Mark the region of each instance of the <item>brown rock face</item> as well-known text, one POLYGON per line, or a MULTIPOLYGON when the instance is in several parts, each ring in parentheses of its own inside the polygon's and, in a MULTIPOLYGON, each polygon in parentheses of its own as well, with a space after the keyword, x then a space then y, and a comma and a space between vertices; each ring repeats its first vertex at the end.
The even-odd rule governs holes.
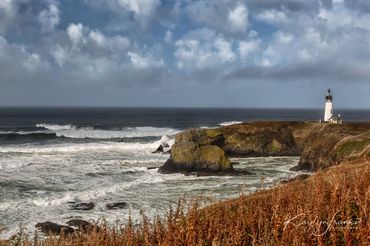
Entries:
POLYGON ((362 158, 367 158, 370 154, 370 123, 350 123, 337 125, 329 124, 322 124, 316 123, 311 125, 311 128, 308 135, 306 136, 304 144, 302 144, 302 154, 298 166, 294 167, 293 170, 305 170, 314 171, 321 170, 340 163, 344 161, 362 158))
POLYGON ((226 156, 224 151, 219 147, 215 145, 207 145, 201 146, 193 142, 181 142, 173 145, 171 151, 171 156, 169 160, 158 170, 163 173, 184 172, 205 172, 209 173, 216 172, 214 173, 221 172, 226 170, 233 169, 230 161, 226 156))
POLYGON ((300 154, 300 150, 295 141, 293 134, 286 124, 271 122, 271 125, 267 126, 259 126, 258 122, 256 125, 250 124, 241 124, 238 128, 234 127, 226 130, 224 134, 225 136, 225 143, 222 147, 229 156, 238 157, 265 156, 296 156, 300 154))

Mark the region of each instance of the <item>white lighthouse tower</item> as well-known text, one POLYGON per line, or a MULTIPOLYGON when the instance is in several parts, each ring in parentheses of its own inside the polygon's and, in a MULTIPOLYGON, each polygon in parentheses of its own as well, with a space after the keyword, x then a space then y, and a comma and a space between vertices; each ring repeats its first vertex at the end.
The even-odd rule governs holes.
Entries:
POLYGON ((324 121, 326 122, 330 121, 333 117, 333 99, 331 91, 331 89, 329 88, 326 94, 325 99, 326 103, 325 104, 325 108, 324 121))

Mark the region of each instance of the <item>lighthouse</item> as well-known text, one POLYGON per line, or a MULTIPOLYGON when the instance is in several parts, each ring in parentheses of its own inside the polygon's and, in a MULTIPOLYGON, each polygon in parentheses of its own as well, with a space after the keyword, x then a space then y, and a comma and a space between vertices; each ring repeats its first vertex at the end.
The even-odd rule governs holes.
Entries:
POLYGON ((331 118, 332 120, 333 114, 333 99, 331 91, 331 89, 329 88, 326 94, 325 99, 325 108, 324 121, 326 122, 330 121, 331 118))

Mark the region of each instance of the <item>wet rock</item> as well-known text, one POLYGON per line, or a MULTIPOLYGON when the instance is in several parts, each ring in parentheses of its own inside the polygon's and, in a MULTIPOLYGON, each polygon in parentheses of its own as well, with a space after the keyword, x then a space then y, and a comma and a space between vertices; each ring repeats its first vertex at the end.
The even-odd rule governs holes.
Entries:
POLYGON ((37 229, 46 234, 53 234, 58 235, 62 233, 66 234, 70 234, 76 231, 72 228, 67 226, 61 225, 58 224, 53 222, 47 221, 48 222, 37 223, 35 226, 37 229))
POLYGON ((121 209, 126 208, 128 204, 125 202, 115 202, 117 203, 112 203, 106 204, 106 208, 110 210, 121 209))
POLYGON ((85 211, 93 209, 95 205, 93 205, 95 204, 91 202, 89 203, 76 203, 71 205, 71 208, 75 210, 81 210, 85 211))
POLYGON ((228 169, 228 170, 217 172, 197 172, 196 175, 197 177, 208 176, 236 176, 251 175, 252 173, 246 170, 240 170, 232 169, 228 169))
POLYGON ((71 219, 73 220, 69 220, 66 224, 71 227, 74 227, 80 230, 86 231, 91 230, 94 226, 94 225, 87 221, 80 219, 71 219))
POLYGON ((164 152, 164 148, 163 145, 161 145, 153 152, 151 153, 163 153, 164 152))

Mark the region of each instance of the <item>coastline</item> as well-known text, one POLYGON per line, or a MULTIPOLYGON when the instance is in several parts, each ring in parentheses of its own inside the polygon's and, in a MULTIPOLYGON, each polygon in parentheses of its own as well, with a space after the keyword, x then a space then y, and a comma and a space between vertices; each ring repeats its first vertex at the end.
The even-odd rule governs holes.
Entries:
MULTIPOLYGON (((214 213, 218 214, 222 212, 226 218, 230 219, 227 214, 227 209, 237 209, 238 206, 246 203, 250 203, 253 205, 247 205, 253 207, 257 201, 257 207, 262 205, 260 199, 264 200, 266 202, 267 197, 272 200, 268 202, 272 206, 273 204, 277 205, 277 197, 280 199, 287 199, 292 198, 293 195, 298 196, 297 200, 292 200, 287 203, 289 207, 290 206, 304 207, 303 201, 297 194, 299 190, 306 189, 305 187, 308 185, 312 186, 311 189, 314 190, 318 188, 316 186, 318 181, 326 183, 329 182, 330 184, 330 180, 328 180, 327 176, 333 176, 334 181, 331 182, 340 184, 341 179, 346 178, 342 175, 351 175, 356 177, 353 179, 359 182, 365 181, 361 179, 365 174, 369 172, 368 163, 369 165, 369 149, 368 145, 365 145, 365 152, 356 157, 357 159, 353 157, 352 152, 356 152, 356 148, 350 153, 345 152, 349 155, 350 159, 346 158, 342 160, 336 162, 332 162, 330 166, 323 166, 310 171, 318 171, 308 178, 303 180, 294 180, 285 184, 279 185, 270 189, 266 191, 259 191, 253 194, 228 201, 214 204, 202 209, 198 210, 198 205, 194 204, 195 211, 192 209, 187 213, 183 211, 183 215, 182 220, 188 220, 193 218, 189 218, 191 213, 196 213, 198 218, 198 216, 201 216, 197 213, 215 214, 214 213), (297 202, 294 206, 292 201, 297 202), (334 167, 329 167, 334 165, 334 167), (257 199, 256 202, 254 199, 257 199), (221 208, 221 212, 220 211, 221 208)), ((328 141, 332 141, 336 134, 340 135, 336 137, 340 137, 342 140, 343 132, 348 135, 353 129, 347 125, 337 126, 332 126, 328 125, 330 129, 336 129, 334 136, 327 137, 328 141), (339 134, 337 131, 337 128, 341 128, 343 128, 339 130, 339 134), (342 131, 344 128, 348 129, 344 132, 342 131)), ((308 137, 311 133, 307 134, 305 126, 296 128, 296 138, 299 137, 303 139, 308 137)), ((148 223, 147 226, 151 227, 155 231, 156 226, 156 222, 149 222, 144 220, 143 223, 148 223)), ((362 130, 361 126, 359 130, 355 123, 351 123, 350 125, 355 126, 356 133, 361 132, 359 134, 363 137, 363 129, 362 130)), ((314 126, 314 134, 318 133, 321 127, 317 127, 317 123, 314 126)), ((140 230, 141 229, 136 228, 133 233, 139 233, 135 236, 142 236, 140 230)), ((352 141, 358 142, 359 138, 355 137, 351 135, 353 137, 349 138, 352 141)), ((342 185, 351 186, 348 188, 352 189, 354 184, 350 183, 346 183, 342 185)), ((213 242, 226 242, 218 238, 214 239, 213 238, 213 242)), ((283 233, 285 229, 282 232, 280 226, 277 232, 273 233, 282 233, 282 235, 286 235, 283 233)), ((263 214, 266 209, 261 210, 259 216, 267 216, 263 214)), ((166 242, 170 238, 164 238, 158 241, 166 242)), ((311 143, 315 144, 315 138, 311 138, 311 143)), ((244 242, 245 238, 239 238, 239 242, 244 242)), ((232 128, 236 128, 236 126, 227 126, 226 129, 232 128)), ((314 210, 318 212, 323 211, 323 208, 314 210)), ((252 224, 253 226, 255 222, 250 221, 246 224, 252 224)), ((342 144, 347 142, 341 140, 337 140, 342 144)), ((317 151, 318 150, 323 150, 321 149, 312 148, 311 151, 313 150, 317 151)), ((188 240, 189 244, 195 243, 195 241, 189 241, 188 240)), ((366 125, 367 128, 369 124, 361 123, 361 125, 366 125)), ((329 193, 324 196, 330 195, 330 191, 332 187, 328 191, 329 193)), ((247 216, 243 213, 238 215, 241 216, 247 216)), ((365 134, 365 139, 368 139, 368 135, 365 134)), ((320 131, 325 131, 326 126, 320 131)), ((226 227, 222 226, 223 229, 227 231, 226 227)), ((219 224, 221 226, 222 223, 220 219, 219 224)), ((289 214, 294 214, 291 210, 289 214)), ((232 226, 233 225, 229 225, 231 231, 232 226)), ((302 240, 303 235, 304 234, 300 234, 302 240)), ((328 216, 330 217, 332 214, 329 213, 328 216)), ((99 233, 95 231, 96 232, 88 232, 91 233, 99 233)), ((311 207, 310 211, 315 208, 311 207)), ((336 148, 332 148, 333 150, 337 150, 336 148)), ((206 217, 209 215, 201 215, 206 217)), ((66 240, 70 240, 67 236, 66 240)), ((315 238, 309 240, 317 240, 315 238)), ((310 217, 311 220, 315 217, 310 217)), ((175 227, 178 226, 175 222, 175 227)), ((166 219, 162 221, 165 223, 166 219)), ((239 221, 243 224, 245 222, 239 221)), ((121 235, 126 237, 128 235, 121 235)), ((267 211, 271 210, 270 207, 267 211)), ((284 236, 281 237, 285 240, 284 236)), ((320 144, 324 144, 321 141, 320 144)), ((359 216, 363 216, 360 213, 359 216)), ((279 242, 285 242, 284 240, 279 242)), ((276 242, 272 243, 276 245, 276 242)), ((325 161, 330 160, 329 158, 325 161)), ((278 122, 274 124, 279 124, 278 122)), ((263 205, 264 207, 268 205, 263 205)), ((299 212, 298 210, 294 212, 299 212)), ((197 233, 193 231, 192 233, 197 233)), ((291 127, 288 123, 288 126, 291 127)), ((85 236, 81 237, 84 238, 85 236)), ((307 193, 306 196, 307 199, 307 193)), ((262 123, 265 124, 267 123, 262 123)), ((234 216, 236 215, 231 215, 234 216)), ((287 227, 282 227, 285 228, 287 227)), ((275 235, 270 235, 273 236, 275 235)), ((255 240, 257 239, 252 239, 255 240)), ((127 227, 130 223, 126 227, 127 227)))

